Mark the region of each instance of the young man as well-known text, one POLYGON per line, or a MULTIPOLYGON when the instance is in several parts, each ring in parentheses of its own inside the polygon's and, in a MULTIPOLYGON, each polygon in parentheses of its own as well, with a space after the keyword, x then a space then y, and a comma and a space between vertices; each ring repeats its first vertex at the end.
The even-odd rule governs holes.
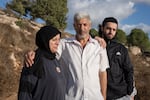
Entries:
MULTIPOLYGON (((60 44, 58 50, 59 59, 63 59, 64 63, 69 67, 71 74, 71 75, 68 79, 68 85, 66 93, 67 93, 66 98, 66 100, 104 100, 106 99, 107 81, 107 75, 106 70, 109 66, 107 54, 106 49, 102 48, 97 41, 91 38, 89 34, 91 27, 91 21, 90 17, 87 13, 79 12, 81 13, 76 13, 74 16, 74 28, 76 32, 76 33, 75 37, 66 39, 62 39, 60 44)), ((28 58, 34 58, 34 54, 32 53, 31 55, 27 55, 30 57, 28 58)), ((29 61, 25 63, 28 63, 32 62, 32 59, 25 59, 29 61)))
POLYGON ((107 71, 108 84, 107 87, 107 100, 129 100, 134 99, 134 95, 132 94, 136 91, 133 92, 134 87, 133 82, 134 82, 133 77, 133 67, 130 60, 128 53, 128 52, 125 46, 117 42, 115 39, 117 32, 118 27, 118 23, 116 19, 112 17, 108 17, 103 20, 101 28, 100 31, 101 33, 102 31, 101 35, 105 40, 107 44, 107 46, 106 47, 109 60, 109 63, 110 67, 107 71))

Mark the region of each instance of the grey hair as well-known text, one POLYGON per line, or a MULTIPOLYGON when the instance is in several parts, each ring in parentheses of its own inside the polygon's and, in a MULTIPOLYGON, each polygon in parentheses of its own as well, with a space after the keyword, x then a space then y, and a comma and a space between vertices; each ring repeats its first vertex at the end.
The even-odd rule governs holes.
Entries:
POLYGON ((91 19, 88 13, 84 12, 77 12, 79 13, 75 13, 74 18, 74 22, 76 22, 83 18, 84 18, 88 19, 91 24, 91 19))

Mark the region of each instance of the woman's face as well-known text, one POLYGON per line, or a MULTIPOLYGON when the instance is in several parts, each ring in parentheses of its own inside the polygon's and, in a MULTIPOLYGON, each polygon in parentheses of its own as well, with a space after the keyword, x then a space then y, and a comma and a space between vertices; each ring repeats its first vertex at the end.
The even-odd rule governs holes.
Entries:
POLYGON ((56 36, 49 40, 49 47, 52 53, 56 53, 57 51, 58 46, 60 41, 60 34, 57 34, 56 36))

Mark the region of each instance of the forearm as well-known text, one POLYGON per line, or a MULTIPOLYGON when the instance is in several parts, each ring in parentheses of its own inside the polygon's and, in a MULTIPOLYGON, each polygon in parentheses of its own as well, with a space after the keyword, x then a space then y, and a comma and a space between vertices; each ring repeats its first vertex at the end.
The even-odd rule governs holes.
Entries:
POLYGON ((125 77, 125 78, 127 85, 127 94, 130 95, 132 93, 134 86, 133 82, 134 84, 134 80, 133 76, 134 78, 133 65, 132 64, 127 50, 124 51, 124 56, 123 57, 124 59, 122 63, 123 63, 123 69, 125 77))
POLYGON ((107 72, 105 70, 104 72, 100 72, 99 75, 100 80, 101 92, 104 98, 104 100, 106 100, 106 96, 107 86, 107 72))
POLYGON ((126 76, 127 89, 127 93, 129 96, 132 92, 134 88, 134 82, 133 75, 133 71, 129 71, 126 76))

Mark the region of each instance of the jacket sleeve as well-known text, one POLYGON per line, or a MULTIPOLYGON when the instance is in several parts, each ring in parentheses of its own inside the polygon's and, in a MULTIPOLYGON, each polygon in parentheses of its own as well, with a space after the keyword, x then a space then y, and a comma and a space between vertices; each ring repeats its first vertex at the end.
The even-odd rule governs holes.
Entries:
POLYGON ((19 86, 18 95, 18 100, 32 100, 33 95, 33 91, 37 81, 37 77, 34 76, 31 71, 30 68, 23 67, 21 74, 20 82, 19 86))
POLYGON ((128 52, 128 51, 125 47, 124 49, 124 53, 123 58, 124 56, 123 60, 122 64, 123 63, 124 74, 127 85, 127 94, 130 95, 133 91, 134 86, 133 85, 133 66, 130 59, 128 52))

